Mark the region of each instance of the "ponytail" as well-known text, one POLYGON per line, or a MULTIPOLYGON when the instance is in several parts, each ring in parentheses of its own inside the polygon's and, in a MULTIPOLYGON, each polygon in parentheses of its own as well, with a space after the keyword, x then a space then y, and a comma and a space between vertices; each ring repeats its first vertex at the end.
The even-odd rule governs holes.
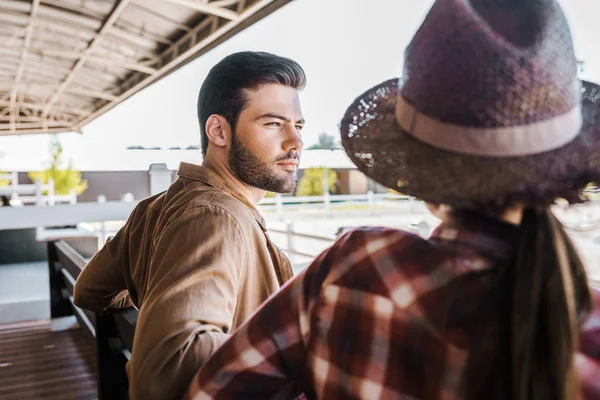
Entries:
POLYGON ((574 358, 579 346, 579 326, 592 307, 592 300, 583 264, 573 244, 561 224, 548 209, 540 211, 533 208, 525 208, 512 258, 501 269, 487 299, 481 309, 478 336, 473 339, 463 387, 466 398, 470 400, 485 398, 524 400, 575 400, 579 397, 577 377, 574 367, 574 358), (490 314, 498 318, 496 324, 491 321, 490 314))

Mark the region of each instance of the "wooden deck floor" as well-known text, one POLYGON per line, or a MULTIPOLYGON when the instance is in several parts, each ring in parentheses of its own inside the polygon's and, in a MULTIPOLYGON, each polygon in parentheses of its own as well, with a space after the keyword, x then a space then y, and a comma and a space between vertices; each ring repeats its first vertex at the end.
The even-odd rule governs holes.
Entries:
POLYGON ((96 365, 94 343, 80 328, 61 331, 53 331, 48 326, 13 329, 0 331, 0 400, 23 400, 46 399, 59 400, 75 399, 80 400, 97 399, 96 378, 96 365))

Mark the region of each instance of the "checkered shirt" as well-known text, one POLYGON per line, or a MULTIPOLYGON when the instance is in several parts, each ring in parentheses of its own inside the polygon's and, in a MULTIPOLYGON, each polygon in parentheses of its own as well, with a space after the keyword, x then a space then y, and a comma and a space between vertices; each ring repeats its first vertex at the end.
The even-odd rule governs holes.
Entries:
MULTIPOLYGON (((491 228, 489 221, 462 225, 459 230, 441 224, 429 240, 398 230, 381 228, 363 228, 346 234, 314 261, 311 266, 268 300, 209 360, 194 379, 185 396, 185 400, 224 399, 400 399, 459 399, 459 388, 467 360, 470 337, 474 336, 477 320, 473 316, 489 285, 488 273, 510 254, 516 228, 500 222, 491 228), (476 277, 463 284, 462 278, 476 277)), ((581 334, 581 349, 576 359, 581 385, 581 399, 600 399, 600 292, 595 292, 597 309, 588 319, 581 334)))

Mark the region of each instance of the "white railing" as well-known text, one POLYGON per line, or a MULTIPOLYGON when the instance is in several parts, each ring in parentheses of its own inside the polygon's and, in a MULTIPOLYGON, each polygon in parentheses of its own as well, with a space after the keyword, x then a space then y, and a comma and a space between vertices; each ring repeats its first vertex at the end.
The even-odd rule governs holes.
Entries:
MULTIPOLYGON (((321 251, 334 243, 347 229, 352 229, 342 227, 336 235, 330 234, 316 234, 299 232, 295 230, 293 221, 286 221, 286 225, 284 229, 278 228, 268 228, 269 233, 285 235, 285 245, 282 249, 287 255, 293 265, 296 265, 295 260, 296 256, 304 258, 309 258, 311 261, 319 255, 321 251), (318 243, 318 246, 304 246, 307 247, 317 248, 321 249, 314 253, 310 253, 305 250, 298 250, 298 244, 296 239, 305 239, 310 240, 313 244, 318 243)), ((417 224, 411 225, 404 228, 417 234, 423 237, 429 237, 431 227, 424 218, 417 224)), ((304 244, 307 244, 305 240, 304 244)))
POLYGON ((263 199, 258 205, 262 210, 275 210, 279 215, 283 214, 284 210, 301 207, 303 208, 316 207, 324 208, 325 211, 329 211, 338 203, 344 203, 345 205, 354 204, 359 204, 366 205, 369 210, 384 202, 404 201, 411 206, 415 205, 420 202, 409 196, 400 195, 389 193, 375 193, 369 191, 364 194, 333 195, 326 193, 322 196, 284 196, 277 194, 273 197, 263 199))
POLYGON ((34 184, 18 184, 18 172, 12 172, 9 174, 0 174, 0 180, 7 180, 11 183, 7 186, 0 187, 0 195, 9 196, 13 205, 31 204, 40 205, 54 205, 60 203, 77 204, 77 195, 75 190, 71 190, 69 194, 65 195, 57 195, 55 192, 55 184, 53 178, 46 184, 42 184, 41 180, 37 179, 34 184))
POLYGON ((334 235, 324 235, 300 233, 295 231, 293 222, 289 221, 286 224, 286 229, 268 229, 270 233, 286 234, 286 246, 283 250, 288 256, 293 265, 294 263, 294 256, 298 256, 307 257, 313 259, 319 254, 312 254, 300 251, 296 249, 295 238, 300 238, 309 239, 323 243, 329 244, 333 244, 337 237, 334 235))

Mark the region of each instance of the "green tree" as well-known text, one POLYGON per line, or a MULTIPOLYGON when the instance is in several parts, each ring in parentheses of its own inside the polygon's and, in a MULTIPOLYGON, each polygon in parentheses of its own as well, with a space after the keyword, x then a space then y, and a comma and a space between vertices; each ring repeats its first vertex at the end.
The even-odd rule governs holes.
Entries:
POLYGON ((331 150, 339 149, 341 148, 336 141, 334 136, 324 132, 319 134, 319 138, 317 143, 309 147, 308 146, 308 150, 322 149, 331 150))
POLYGON ((77 195, 81 195, 88 187, 87 181, 81 179, 81 172, 72 169, 71 161, 68 163, 66 168, 62 168, 63 162, 62 157, 63 149, 59 139, 56 135, 52 135, 49 147, 49 151, 50 159, 48 168, 40 172, 32 172, 28 173, 29 178, 34 182, 40 178, 43 184, 47 184, 50 179, 54 179, 55 193, 62 195, 68 194, 74 189, 77 195))
MULTIPOLYGON (((298 196, 319 196, 323 195, 324 168, 309 168, 305 170, 303 175, 298 184, 298 188, 296 194, 298 196)), ((337 174, 333 169, 328 169, 328 185, 330 193, 335 191, 337 180, 337 174)))
MULTIPOLYGON (((10 181, 6 179, 0 179, 0 187, 4 186, 8 186, 10 183, 10 181)), ((7 173, 2 171, 0 171, 0 175, 7 175, 7 173)))

